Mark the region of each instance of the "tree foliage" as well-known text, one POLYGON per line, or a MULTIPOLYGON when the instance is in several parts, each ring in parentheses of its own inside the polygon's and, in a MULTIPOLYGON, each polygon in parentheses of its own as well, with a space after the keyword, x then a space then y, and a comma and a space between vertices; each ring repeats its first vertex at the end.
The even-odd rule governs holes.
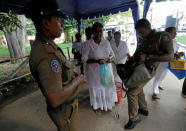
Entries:
POLYGON ((30 36, 34 36, 36 33, 36 32, 33 22, 29 19, 27 19, 26 24, 26 34, 30 36))
POLYGON ((21 22, 18 18, 16 14, 9 12, 11 13, 0 13, 0 30, 6 29, 7 30, 10 32, 14 31, 18 28, 22 28, 21 23, 21 22))

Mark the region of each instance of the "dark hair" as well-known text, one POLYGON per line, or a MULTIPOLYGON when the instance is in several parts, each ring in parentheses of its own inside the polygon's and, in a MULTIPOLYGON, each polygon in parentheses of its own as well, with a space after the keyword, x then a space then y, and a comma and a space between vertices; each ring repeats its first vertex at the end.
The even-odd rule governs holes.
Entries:
POLYGON ((151 24, 150 23, 147 19, 143 18, 144 19, 139 19, 135 25, 135 29, 137 29, 149 27, 151 28, 151 24))
POLYGON ((92 26, 91 28, 90 26, 86 28, 85 31, 86 34, 92 34, 92 26))
POLYGON ((112 31, 108 31, 107 33, 110 34, 108 33, 112 33, 112 31))
POLYGON ((85 34, 87 38, 87 40, 91 39, 92 31, 92 26, 91 28, 90 26, 85 29, 85 34))
POLYGON ((118 31, 117 30, 114 34, 114 36, 119 35, 121 36, 121 33, 118 31))
POLYGON ((94 33, 95 32, 97 31, 97 27, 102 27, 103 29, 103 25, 101 23, 97 22, 95 23, 94 23, 92 27, 94 33))
POLYGON ((77 41, 78 40, 81 38, 81 34, 80 33, 76 33, 75 38, 76 36, 77 41))
POLYGON ((176 30, 176 28, 174 27, 169 27, 165 29, 165 31, 170 33, 174 30, 176 30))

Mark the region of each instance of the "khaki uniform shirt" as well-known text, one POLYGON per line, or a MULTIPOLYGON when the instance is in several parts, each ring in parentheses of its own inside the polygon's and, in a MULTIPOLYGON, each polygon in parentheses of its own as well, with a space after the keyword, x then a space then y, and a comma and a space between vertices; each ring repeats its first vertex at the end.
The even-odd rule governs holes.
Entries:
MULTIPOLYGON (((155 30, 151 30, 153 31, 148 35, 148 37, 143 39, 139 41, 137 49, 134 55, 135 58, 139 59, 140 53, 143 53, 149 55, 162 55, 169 54, 169 53, 174 51, 173 48, 173 43, 169 33, 165 32, 156 32, 155 30)), ((145 64, 149 70, 156 70, 156 69, 159 64, 159 62, 156 62, 152 60, 147 60, 146 59, 145 64)))
MULTIPOLYGON (((71 82, 74 76, 72 71, 67 63, 65 56, 62 51, 54 42, 54 41, 47 38, 45 36, 39 35, 34 42, 31 49, 29 64, 30 64, 30 69, 32 74, 36 80, 42 92, 45 97, 50 93, 54 93, 63 90, 63 86, 71 82)), ((69 101, 75 97, 76 95, 77 97, 77 91, 76 89, 72 95, 66 100, 69 101)), ((47 100, 46 98, 46 100, 48 105, 50 105, 47 100)))

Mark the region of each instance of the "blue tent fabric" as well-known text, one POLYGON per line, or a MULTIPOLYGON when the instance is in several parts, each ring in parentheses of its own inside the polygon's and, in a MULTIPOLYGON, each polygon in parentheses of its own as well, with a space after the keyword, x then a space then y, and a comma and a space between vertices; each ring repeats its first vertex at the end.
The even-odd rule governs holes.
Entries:
MULTIPOLYGON (((118 13, 119 11, 123 12, 128 10, 130 8, 133 10, 137 10, 138 7, 137 2, 136 0, 57 0, 58 4, 62 11, 66 14, 71 18, 80 19, 94 18, 97 17, 104 16, 108 15, 112 13, 113 14, 118 13)), ((23 10, 25 6, 30 0, 1 0, 0 3, 0 12, 9 12, 10 10, 19 14, 23 14, 23 10)), ((135 20, 135 22, 137 18, 135 16, 135 20)), ((134 15, 137 16, 136 14, 134 15)))
MULTIPOLYGON (((56 0, 58 4, 60 9, 71 19, 76 19, 78 22, 78 31, 80 31, 81 27, 80 19, 85 19, 99 17, 106 16, 110 14, 115 14, 119 12, 119 11, 122 12, 129 10, 129 8, 132 9, 133 18, 135 24, 139 18, 139 11, 138 0, 56 0)), ((19 14, 23 14, 24 6, 25 8, 26 4, 31 0, 0 0, 0 12, 9 12, 11 11, 19 14)))
POLYGON ((147 13, 149 9, 150 5, 152 1, 153 0, 145 0, 144 3, 143 16, 143 18, 146 18, 147 13))

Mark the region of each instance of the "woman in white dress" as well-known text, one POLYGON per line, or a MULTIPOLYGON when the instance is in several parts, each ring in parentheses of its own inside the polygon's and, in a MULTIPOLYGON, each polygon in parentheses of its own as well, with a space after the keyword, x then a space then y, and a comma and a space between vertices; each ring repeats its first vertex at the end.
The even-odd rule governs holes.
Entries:
POLYGON ((121 33, 118 31, 114 33, 114 40, 115 41, 111 42, 111 46, 113 51, 115 55, 113 67, 113 71, 115 80, 117 82, 121 82, 121 80, 117 73, 116 66, 114 64, 125 64, 126 61, 129 56, 130 58, 129 51, 126 41, 125 43, 125 41, 121 41, 121 33))
POLYGON ((108 65, 111 72, 113 78, 113 76, 112 67, 110 63, 110 57, 114 56, 114 54, 111 48, 110 43, 106 40, 102 38, 103 34, 102 28, 103 30, 103 25, 99 23, 96 22, 93 26, 93 38, 92 38, 85 43, 82 52, 82 61, 87 63, 86 67, 88 86, 89 84, 90 102, 91 106, 93 106, 93 110, 95 110, 95 113, 99 115, 100 115, 102 110, 108 111, 110 110, 111 111, 113 106, 114 106, 117 101, 116 86, 115 88, 114 79, 113 81, 108 87, 104 87, 101 83, 101 80, 99 72, 100 66, 106 61, 108 65))
MULTIPOLYGON (((168 62, 161 62, 158 67, 156 71, 156 73, 154 77, 153 86, 153 93, 152 97, 154 100, 159 99, 161 98, 158 96, 159 92, 159 88, 161 90, 163 90, 163 87, 161 86, 162 82, 166 76, 168 72, 168 62)), ((165 31, 170 33, 172 40, 173 38, 173 43, 174 53, 178 53, 176 52, 178 51, 179 47, 176 40, 175 39, 175 38, 177 34, 176 32, 176 28, 174 27, 167 27, 165 31)))

